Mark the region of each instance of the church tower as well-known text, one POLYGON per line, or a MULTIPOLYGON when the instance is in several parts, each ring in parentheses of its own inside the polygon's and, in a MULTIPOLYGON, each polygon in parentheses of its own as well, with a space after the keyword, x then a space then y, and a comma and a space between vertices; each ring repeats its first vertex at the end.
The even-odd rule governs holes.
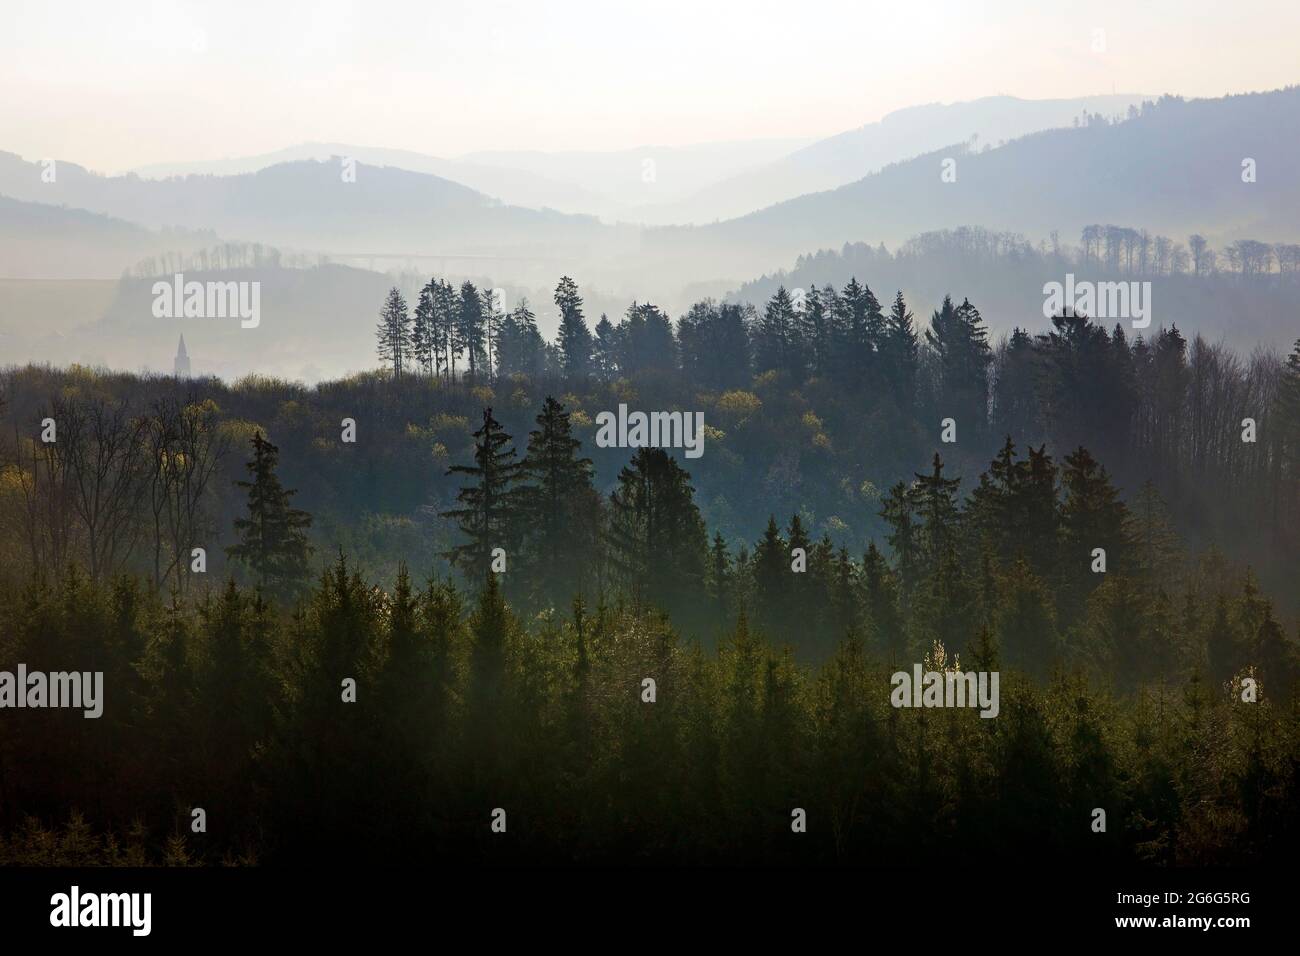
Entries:
POLYGON ((191 367, 184 340, 183 334, 179 338, 178 350, 174 362, 174 376, 177 378, 189 378, 191 375, 191 367))

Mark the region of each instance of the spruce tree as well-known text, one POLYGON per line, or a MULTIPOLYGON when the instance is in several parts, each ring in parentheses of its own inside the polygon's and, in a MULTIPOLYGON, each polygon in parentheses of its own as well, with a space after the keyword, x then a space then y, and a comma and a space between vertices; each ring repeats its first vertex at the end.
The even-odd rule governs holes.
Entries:
POLYGON ((733 576, 732 561, 726 544, 720 532, 715 532, 710 553, 709 568, 708 593, 713 606, 713 624, 720 629, 725 628, 729 622, 733 608, 733 576))
POLYGON ((681 613, 700 606, 693 601, 703 589, 708 540, 687 473, 661 448, 639 448, 630 463, 620 471, 617 488, 611 496, 611 521, 609 540, 613 562, 630 594, 672 613, 681 613))
POLYGON ((1167 582, 1176 575, 1182 558, 1182 547, 1178 536, 1172 526, 1167 507, 1152 481, 1147 480, 1141 486, 1133 502, 1132 510, 1125 513, 1128 519, 1126 530, 1135 547, 1137 564, 1141 572, 1150 579, 1167 582))
POLYGON ((434 307, 434 347, 437 373, 454 379, 456 359, 464 348, 459 328, 458 317, 459 311, 456 290, 449 282, 440 280, 432 295, 434 307))
POLYGON ((307 563, 311 552, 307 532, 312 520, 308 513, 290 506, 295 490, 283 488, 277 475, 278 448, 265 439, 259 429, 252 438, 253 458, 245 464, 251 480, 235 482, 236 486, 247 491, 247 517, 237 518, 234 523, 238 543, 226 549, 227 556, 249 568, 260 586, 280 595, 290 595, 307 576, 307 563))
POLYGON ((912 493, 916 502, 916 511, 921 520, 921 559, 926 574, 933 574, 954 546, 958 530, 959 515, 957 497, 960 478, 944 478, 943 463, 937 451, 933 456, 932 471, 928 474, 916 473, 912 493))
POLYGON ((564 275, 557 285, 554 295, 555 303, 560 312, 560 323, 558 337, 563 373, 567 380, 578 383, 584 382, 591 371, 592 337, 583 315, 583 302, 573 278, 564 275))
POLYGON ((894 573, 873 541, 864 556, 862 568, 863 605, 867 621, 871 647, 884 655, 891 666, 902 662, 907 653, 907 641, 898 604, 897 586, 894 573))
POLYGON ((411 350, 411 320, 407 310, 407 303, 399 290, 394 287, 388 293, 380 317, 377 330, 378 354, 380 360, 391 365, 394 378, 400 378, 409 363, 411 350))
POLYGON ((913 323, 913 315, 907 308, 900 290, 885 322, 882 352, 882 359, 889 393, 894 396, 897 406, 904 411, 911 411, 916 405, 919 364, 919 349, 918 338, 913 323))
POLYGON ((898 481, 882 500, 879 514, 889 527, 886 539, 893 553, 894 563, 899 578, 901 603, 905 610, 910 607, 911 595, 918 583, 922 567, 922 544, 917 513, 917 498, 915 490, 905 482, 898 481))
POLYGON ((1038 437, 1040 417, 1043 411, 1037 399, 1039 371, 1039 358, 1035 350, 1033 336, 1016 326, 1006 343, 998 348, 992 416, 996 434, 1015 435, 1029 441, 1038 437))
POLYGON ((769 516, 769 521, 762 538, 755 547, 752 563, 754 606, 758 625, 774 637, 784 636, 791 616, 790 600, 793 590, 790 551, 773 516, 769 516))
POLYGON ((771 370, 784 373, 796 384, 804 379, 803 351, 795 308, 787 290, 781 285, 767 304, 756 329, 754 346, 756 371, 760 373, 771 370))
POLYGON ((597 544, 600 501, 593 485, 592 460, 578 457, 582 442, 573 437, 569 414, 557 400, 548 395, 536 419, 537 429, 530 432, 527 452, 520 466, 520 476, 528 484, 520 489, 520 504, 526 527, 527 574, 534 590, 546 605, 561 606, 576 591, 584 591, 593 583, 587 579, 597 544))
POLYGON ((508 559, 516 555, 519 532, 519 492, 517 485, 522 463, 515 460, 515 450, 509 446, 511 438, 493 417, 491 408, 484 408, 482 426, 475 433, 475 465, 453 465, 446 474, 467 475, 472 481, 460 489, 456 497, 461 507, 440 513, 442 517, 452 518, 468 540, 452 547, 445 555, 475 587, 482 586, 491 576, 492 553, 495 548, 504 548, 508 559))
POLYGON ((598 381, 604 383, 611 382, 619 371, 618 358, 620 350, 618 331, 603 312, 596 326, 592 354, 592 370, 598 381))
MULTIPOLYGON (((1091 571, 1093 549, 1101 548, 1105 550, 1108 572, 1128 570, 1129 543, 1126 527, 1128 512, 1104 467, 1100 466, 1086 449, 1080 447, 1064 459, 1061 481, 1064 491, 1064 500, 1061 507, 1061 524, 1064 549, 1063 558, 1063 576, 1078 601, 1104 579, 1091 571)), ((1071 610, 1081 610, 1081 604, 1076 603, 1071 610)))
POLYGON ((457 341, 467 354, 470 382, 476 382, 478 371, 486 367, 486 318, 481 295, 472 282, 465 281, 461 286, 457 300, 456 325, 457 341))
POLYGON ((426 375, 433 375, 435 363, 436 335, 436 308, 435 301, 436 281, 431 279, 420 291, 417 305, 414 311, 410 334, 410 351, 412 364, 420 367, 426 375))

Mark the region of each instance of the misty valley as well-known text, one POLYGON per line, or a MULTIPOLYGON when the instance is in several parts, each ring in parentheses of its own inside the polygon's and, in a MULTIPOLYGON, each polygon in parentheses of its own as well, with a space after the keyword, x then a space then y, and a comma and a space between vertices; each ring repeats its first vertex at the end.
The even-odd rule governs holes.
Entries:
POLYGON ((628 912, 663 933, 729 894, 779 895, 783 905, 727 924, 773 937, 780 924, 842 926, 850 913, 887 927, 965 918, 995 944, 1172 928, 1249 946, 1251 929, 1281 929, 1300 842, 1300 104, 1293 57, 1300 7, 1270 0, 1180 8, 1108 1, 887 6, 826 0, 770 9, 670 0, 636 11, 587 1, 285 4, 17 2, 0 28, 0 883, 6 934, 99 940, 365 942, 451 920, 565 942, 571 912, 590 936, 628 912))

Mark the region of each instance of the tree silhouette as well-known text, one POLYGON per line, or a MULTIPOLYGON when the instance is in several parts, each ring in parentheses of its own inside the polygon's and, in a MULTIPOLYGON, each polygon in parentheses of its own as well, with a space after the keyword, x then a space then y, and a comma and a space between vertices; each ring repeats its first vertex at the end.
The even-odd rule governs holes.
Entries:
POLYGON ((452 465, 447 474, 467 475, 472 481, 460 489, 456 498, 462 507, 442 512, 440 516, 454 519, 467 541, 455 545, 446 554, 451 563, 460 569, 477 588, 490 578, 493 550, 501 547, 508 557, 515 553, 520 534, 518 480, 522 464, 515 460, 515 450, 509 446, 511 438, 493 417, 491 407, 483 410, 483 424, 474 434, 475 444, 474 466, 452 465))
POLYGON ((290 505, 296 491, 283 488, 276 473, 280 451, 257 431, 252 438, 253 458, 245 464, 251 480, 235 482, 236 486, 247 491, 247 517, 238 518, 233 522, 238 543, 226 549, 227 556, 247 566, 261 587, 281 596, 293 593, 307 576, 307 563, 312 550, 306 534, 312 523, 311 515, 290 505))

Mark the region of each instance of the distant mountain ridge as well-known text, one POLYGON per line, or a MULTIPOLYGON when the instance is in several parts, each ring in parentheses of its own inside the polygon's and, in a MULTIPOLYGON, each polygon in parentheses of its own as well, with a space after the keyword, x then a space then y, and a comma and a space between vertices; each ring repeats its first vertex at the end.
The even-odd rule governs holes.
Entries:
POLYGON ((699 223, 736 217, 797 196, 837 188, 893 164, 955 143, 973 143, 978 148, 997 145, 1045 129, 1068 127, 1083 114, 1123 115, 1146 98, 1136 93, 1063 99, 1027 100, 1005 95, 949 104, 925 104, 891 112, 879 121, 820 140, 761 167, 738 173, 679 203, 650 211, 647 220, 658 224, 699 223))
POLYGON ((186 251, 214 241, 211 234, 196 232, 163 232, 148 229, 124 219, 80 209, 21 200, 0 195, 0 279, 114 279, 142 258, 166 251, 186 251))
POLYGON ((807 142, 799 138, 711 144, 675 148, 650 146, 614 151, 481 151, 454 158, 445 158, 408 150, 329 143, 307 143, 264 154, 208 161, 152 164, 132 171, 145 179, 161 179, 194 175, 235 175, 252 173, 287 162, 345 157, 366 164, 426 173, 457 182, 507 204, 615 219, 636 219, 640 205, 686 196, 712 182, 778 158, 807 142))
POLYGON ((657 225, 700 223, 739 216, 793 197, 843 186, 890 164, 959 142, 985 147, 1045 129, 1069 126, 1083 114, 1122 115, 1145 98, 1137 94, 1036 100, 1001 95, 948 104, 925 104, 894 111, 876 122, 821 139, 766 139, 675 147, 646 146, 607 151, 482 150, 447 159, 407 150, 328 143, 308 143, 258 155, 207 161, 151 164, 133 171, 146 180, 192 175, 240 175, 288 162, 348 157, 362 163, 427 173, 460 183, 508 204, 657 225))
POLYGON ((528 171, 442 158, 408 150, 358 146, 339 143, 307 143, 267 153, 219 160, 153 164, 133 170, 135 174, 146 179, 162 179, 195 175, 229 176, 252 173, 284 163, 308 160, 325 161, 336 157, 352 159, 370 166, 384 166, 433 175, 456 182, 508 204, 594 214, 609 200, 600 193, 564 182, 540 176, 528 171))
POLYGON ((849 185, 789 200, 741 217, 701 227, 671 227, 649 230, 643 238, 643 250, 667 269, 672 262, 700 263, 706 254, 714 276, 779 268, 802 252, 865 240, 895 243, 917 233, 974 223, 1043 239, 1054 229, 1073 236, 1087 223, 1136 223, 1178 237, 1198 230, 1213 238, 1254 238, 1266 241, 1294 241, 1300 231, 1300 180, 1292 173, 1300 164, 1300 86, 1277 91, 1189 101, 1166 96, 1127 121, 1037 132, 983 153, 962 143, 893 165, 849 185), (945 160, 953 160, 953 182, 942 178, 945 160))
POLYGON ((343 160, 293 160, 250 173, 149 180, 133 175, 104 177, 69 162, 58 162, 55 182, 43 182, 40 165, 0 152, 0 194, 34 202, 65 205, 130 220, 150 228, 210 229, 225 237, 340 254, 374 251, 401 254, 443 254, 558 258, 585 255, 606 240, 606 229, 592 217, 510 206, 464 185, 430 174, 359 163, 347 168, 343 160))

